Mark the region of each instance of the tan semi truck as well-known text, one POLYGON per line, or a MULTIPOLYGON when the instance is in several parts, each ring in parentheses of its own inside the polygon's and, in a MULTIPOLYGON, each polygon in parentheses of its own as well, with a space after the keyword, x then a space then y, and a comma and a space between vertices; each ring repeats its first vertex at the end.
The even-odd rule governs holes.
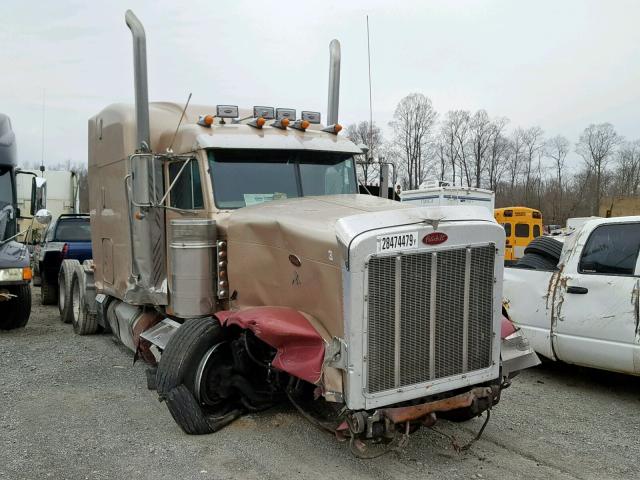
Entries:
POLYGON ((192 435, 215 431, 244 413, 261 410, 288 398, 309 420, 351 441, 355 452, 366 456, 367 444, 395 445, 419 425, 431 425, 439 415, 461 420, 476 416, 494 406, 515 372, 538 362, 525 339, 501 316, 504 232, 486 209, 474 207, 417 208, 389 200, 358 194, 353 156, 363 150, 339 134, 338 115, 340 45, 331 41, 328 127, 320 125, 320 113, 257 107, 247 113, 229 105, 191 106, 147 102, 146 43, 143 26, 130 10, 125 19, 133 34, 136 105, 111 105, 89 120, 89 186, 94 259, 73 270, 69 300, 75 331, 81 335, 106 329, 150 364, 148 380, 181 428, 192 435))

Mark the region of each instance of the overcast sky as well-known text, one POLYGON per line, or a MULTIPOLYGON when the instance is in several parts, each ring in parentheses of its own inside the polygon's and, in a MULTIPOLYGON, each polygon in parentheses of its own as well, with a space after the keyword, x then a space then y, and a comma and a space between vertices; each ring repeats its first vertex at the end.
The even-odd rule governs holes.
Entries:
POLYGON ((430 97, 440 114, 452 109, 486 109, 491 116, 507 116, 511 127, 540 125, 548 136, 563 134, 574 142, 587 124, 609 121, 627 138, 640 138, 637 119, 640 109, 640 1, 445 1, 312 1, 290 2, 248 1, 116 1, 100 2, 81 0, 31 1, 3 0, 0 21, 0 111, 11 116, 17 137, 19 156, 24 161, 39 161, 41 156, 43 90, 46 96, 45 133, 45 162, 52 164, 65 161, 87 162, 87 119, 112 102, 133 102, 131 36, 124 22, 124 10, 132 8, 147 30, 150 99, 184 102, 191 91, 194 103, 208 104, 269 105, 327 112, 328 44, 333 37, 342 42, 342 71, 340 121, 343 125, 368 118, 367 52, 365 14, 369 14, 371 31, 374 121, 386 128, 398 101, 409 92, 420 92, 430 97))

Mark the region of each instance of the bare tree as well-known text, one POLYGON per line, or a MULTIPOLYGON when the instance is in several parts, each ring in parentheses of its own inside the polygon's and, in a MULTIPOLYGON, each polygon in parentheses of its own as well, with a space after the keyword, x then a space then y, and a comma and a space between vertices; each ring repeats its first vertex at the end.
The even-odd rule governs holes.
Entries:
POLYGON ((562 191, 563 183, 563 172, 565 168, 566 158, 570 148, 570 143, 568 139, 560 134, 548 140, 545 144, 545 155, 553 160, 553 166, 555 170, 556 179, 560 192, 562 191))
POLYGON ((485 168, 486 156, 487 149, 489 148, 493 127, 486 110, 479 110, 470 118, 469 127, 469 140, 471 152, 472 163, 473 186, 480 188, 482 175, 485 168))
POLYGON ((637 196, 640 192, 640 140, 623 143, 618 150, 616 158, 617 168, 615 175, 615 181, 614 190, 617 195, 622 196, 637 196))
POLYGON ((602 192, 602 184, 603 176, 616 148, 623 140, 610 123, 604 123, 600 124, 590 124, 582 133, 576 145, 576 152, 580 154, 590 172, 592 172, 595 178, 595 193, 592 205, 592 214, 597 215, 599 209, 602 192))
POLYGON ((552 160, 552 166, 554 173, 554 180, 549 183, 546 195, 549 196, 551 201, 549 206, 551 211, 551 215, 549 215, 554 223, 558 223, 562 221, 565 213, 564 192, 565 183, 564 174, 566 162, 566 157, 570 150, 570 143, 568 139, 562 135, 558 135, 545 141, 544 155, 552 160))
POLYGON ((524 176, 524 200, 527 204, 532 201, 531 196, 532 183, 536 183, 536 178, 532 178, 532 175, 535 175, 535 170, 536 166, 534 162, 536 159, 540 160, 540 154, 544 146, 543 130, 539 127, 531 127, 524 131, 522 138, 524 150, 523 172, 524 176))
POLYGON ((501 117, 496 119, 492 122, 489 140, 489 146, 487 152, 487 163, 488 185, 490 190, 496 191, 498 184, 508 165, 507 159, 509 154, 510 144, 508 140, 504 135, 504 131, 509 121, 506 117, 501 117))
POLYGON ((519 127, 513 131, 509 140, 509 148, 507 153, 506 172, 508 176, 508 191, 509 201, 511 202, 515 201, 514 196, 518 178, 522 170, 522 163, 524 155, 524 150, 525 146, 524 141, 524 130, 519 127))
POLYGON ((425 177, 428 162, 427 153, 437 115, 429 98, 419 93, 413 93, 403 98, 397 106, 394 115, 394 119, 390 124, 394 132, 394 141, 401 155, 401 162, 406 172, 408 189, 413 189, 418 187, 425 177))
POLYGON ((434 149, 436 157, 438 161, 438 181, 444 181, 446 177, 449 170, 450 162, 449 163, 447 138, 439 135, 435 142, 434 149))
POLYGON ((379 127, 375 125, 375 121, 370 127, 369 121, 362 121, 356 124, 349 125, 346 130, 346 134, 354 143, 366 145, 369 150, 366 155, 359 155, 355 158, 362 169, 361 180, 366 185, 370 184, 370 181, 377 178, 379 169, 376 160, 378 159, 383 142, 383 134, 379 127))
POLYGON ((456 172, 458 172, 460 177, 460 184, 462 184, 463 175, 462 174, 462 157, 467 140, 469 116, 469 112, 457 110, 447 112, 441 125, 440 136, 440 142, 445 146, 443 154, 446 156, 452 171, 452 182, 455 186, 457 176, 456 172))

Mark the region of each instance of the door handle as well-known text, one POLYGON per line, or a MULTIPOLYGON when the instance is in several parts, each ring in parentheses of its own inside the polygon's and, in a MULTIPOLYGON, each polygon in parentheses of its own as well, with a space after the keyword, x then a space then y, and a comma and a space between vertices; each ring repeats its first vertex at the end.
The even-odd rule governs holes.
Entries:
POLYGON ((575 286, 568 286, 566 291, 568 292, 566 293, 577 294, 587 294, 588 292, 588 288, 575 286))

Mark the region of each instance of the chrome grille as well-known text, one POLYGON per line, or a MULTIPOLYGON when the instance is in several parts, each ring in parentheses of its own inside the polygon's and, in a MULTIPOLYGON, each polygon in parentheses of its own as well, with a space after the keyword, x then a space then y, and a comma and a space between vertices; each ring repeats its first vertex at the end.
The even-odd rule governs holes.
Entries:
POLYGON ((367 267, 368 288, 367 331, 367 392, 374 393, 489 367, 491 363, 495 245, 482 246, 388 256, 371 257, 367 267))

